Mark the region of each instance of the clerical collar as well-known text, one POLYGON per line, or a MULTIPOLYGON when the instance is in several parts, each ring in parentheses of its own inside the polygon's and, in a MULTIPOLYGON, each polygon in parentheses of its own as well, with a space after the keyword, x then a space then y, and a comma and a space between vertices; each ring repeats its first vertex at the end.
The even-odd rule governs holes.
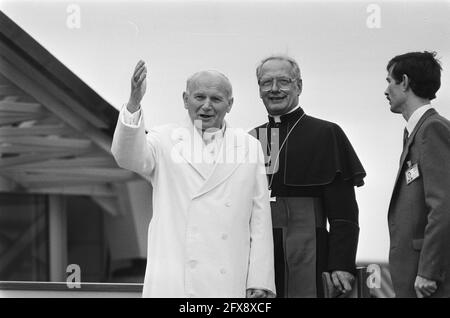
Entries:
POLYGON ((293 109, 288 113, 280 116, 272 116, 270 115, 268 116, 270 125, 274 125, 276 123, 283 123, 298 119, 300 116, 304 114, 304 110, 299 105, 293 109))

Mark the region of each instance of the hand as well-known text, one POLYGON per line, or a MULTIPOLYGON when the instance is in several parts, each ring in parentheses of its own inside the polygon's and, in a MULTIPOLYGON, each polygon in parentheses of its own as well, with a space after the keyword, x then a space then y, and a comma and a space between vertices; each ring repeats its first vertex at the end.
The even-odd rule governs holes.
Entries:
POLYGON ((415 291, 418 298, 422 298, 431 296, 437 289, 437 285, 436 281, 429 280, 420 276, 416 276, 416 279, 414 285, 415 291))
POLYGON ((134 71, 131 81, 131 92, 127 107, 130 112, 135 112, 139 107, 141 101, 145 93, 146 89, 146 81, 147 69, 144 61, 140 60, 137 64, 134 71))
POLYGON ((266 298, 268 297, 268 293, 264 290, 260 289, 247 289, 246 296, 246 298, 266 298))
POLYGON ((348 293, 352 291, 352 286, 355 280, 355 278, 351 273, 344 271, 333 271, 331 275, 332 280, 335 287, 343 294, 344 294, 348 293))

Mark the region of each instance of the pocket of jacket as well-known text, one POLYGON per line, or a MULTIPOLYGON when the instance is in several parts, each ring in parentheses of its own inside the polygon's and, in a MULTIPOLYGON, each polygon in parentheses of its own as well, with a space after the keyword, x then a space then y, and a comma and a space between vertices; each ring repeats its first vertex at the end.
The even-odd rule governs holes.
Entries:
POLYGON ((412 246, 414 250, 421 250, 422 248, 423 243, 423 239, 413 239, 412 242, 412 246))

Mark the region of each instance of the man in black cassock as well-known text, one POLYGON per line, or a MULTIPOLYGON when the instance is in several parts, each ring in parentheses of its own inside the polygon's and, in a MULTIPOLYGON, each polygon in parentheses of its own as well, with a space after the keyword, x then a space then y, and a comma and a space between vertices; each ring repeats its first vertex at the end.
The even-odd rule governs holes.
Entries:
POLYGON ((275 268, 277 297, 323 297, 322 272, 329 272, 335 287, 343 293, 351 291, 355 276, 355 261, 359 234, 358 217, 358 206, 356 201, 354 187, 363 185, 366 174, 352 146, 342 129, 336 124, 306 115, 298 103, 302 88, 302 81, 298 65, 294 59, 282 55, 265 58, 259 65, 256 72, 259 86, 260 96, 269 114, 269 121, 251 132, 261 143, 266 153, 266 163, 271 201, 275 254, 275 268), (329 225, 329 233, 327 229, 327 220, 329 225))

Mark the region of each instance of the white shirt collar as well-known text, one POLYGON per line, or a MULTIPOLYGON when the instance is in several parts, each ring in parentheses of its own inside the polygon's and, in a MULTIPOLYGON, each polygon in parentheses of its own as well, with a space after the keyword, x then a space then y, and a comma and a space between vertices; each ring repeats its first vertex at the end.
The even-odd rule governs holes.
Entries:
POLYGON ((198 134, 206 145, 213 141, 221 141, 223 138, 226 130, 229 125, 228 124, 224 119, 222 125, 221 129, 217 130, 213 132, 209 131, 204 132, 195 126, 190 117, 190 116, 186 115, 184 120, 188 123, 189 127, 193 128, 195 132, 194 133, 198 134))
POLYGON ((429 104, 425 104, 427 105, 424 105, 415 110, 407 122, 406 126, 407 132, 408 130, 408 135, 410 135, 419 121, 426 111, 427 111, 433 107, 429 104))
MULTIPOLYGON (((281 122, 281 119, 279 118, 283 115, 275 115, 274 116, 270 115, 274 118, 275 123, 277 123, 281 122)), ((299 108, 300 108, 300 105, 297 105, 297 106, 292 109, 292 110, 287 113, 285 114, 288 114, 293 112, 299 108)), ((284 113, 283 116, 284 115, 285 115, 284 113)))
POLYGON ((224 121, 223 120, 222 128, 213 132, 207 131, 206 131, 202 133, 202 137, 203 141, 207 144, 211 142, 212 141, 216 141, 222 138, 223 138, 225 131, 226 126, 226 122, 224 121))

